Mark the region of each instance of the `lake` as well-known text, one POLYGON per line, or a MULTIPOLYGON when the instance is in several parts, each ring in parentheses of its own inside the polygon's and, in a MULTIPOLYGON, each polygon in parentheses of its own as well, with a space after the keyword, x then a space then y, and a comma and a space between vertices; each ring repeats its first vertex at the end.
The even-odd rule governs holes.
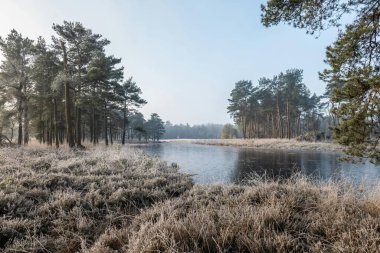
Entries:
POLYGON ((380 179, 380 166, 376 166, 368 162, 354 164, 346 162, 341 162, 337 159, 342 155, 335 153, 331 153, 316 151, 296 151, 274 150, 259 150, 251 148, 230 147, 222 146, 213 146, 185 143, 167 143, 151 144, 136 146, 147 154, 157 156, 161 159, 170 163, 175 163, 179 165, 181 171, 194 175, 194 182, 199 184, 220 183, 238 183, 251 177, 255 174, 272 178, 286 178, 295 173, 300 173, 323 180, 330 179, 350 178, 359 183, 362 179, 369 181, 374 181, 380 179))

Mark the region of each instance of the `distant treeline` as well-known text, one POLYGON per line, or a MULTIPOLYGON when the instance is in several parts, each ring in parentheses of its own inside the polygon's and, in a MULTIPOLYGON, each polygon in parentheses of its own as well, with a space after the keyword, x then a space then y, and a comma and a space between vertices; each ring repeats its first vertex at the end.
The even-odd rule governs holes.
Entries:
POLYGON ((222 129, 223 129, 223 124, 208 124, 196 125, 190 126, 189 124, 183 125, 185 124, 174 125, 169 122, 165 122, 165 133, 162 138, 165 139, 215 139, 220 138, 222 129))

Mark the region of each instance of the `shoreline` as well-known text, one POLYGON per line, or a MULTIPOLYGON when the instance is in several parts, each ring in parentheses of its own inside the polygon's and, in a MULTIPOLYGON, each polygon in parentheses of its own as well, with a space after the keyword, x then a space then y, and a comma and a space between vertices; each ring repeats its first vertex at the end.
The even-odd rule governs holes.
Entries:
POLYGON ((312 142, 298 141, 294 139, 289 140, 287 139, 175 139, 171 140, 164 140, 167 142, 177 142, 197 144, 203 145, 218 146, 227 146, 245 148, 251 148, 263 150, 278 150, 301 151, 313 151, 330 152, 343 153, 343 147, 337 144, 329 142, 312 142))
POLYGON ((81 252, 92 253, 119 252, 268 252, 276 250, 280 252, 302 251, 307 252, 322 252, 361 251, 376 252, 380 249, 378 244, 380 221, 380 183, 369 192, 348 183, 332 181, 326 182, 316 181, 298 174, 287 180, 268 180, 261 178, 254 179, 242 185, 228 184, 194 185, 190 175, 179 172, 179 168, 130 148, 122 149, 115 147, 99 147, 76 151, 64 149, 25 148, 0 148, 0 252, 81 252))

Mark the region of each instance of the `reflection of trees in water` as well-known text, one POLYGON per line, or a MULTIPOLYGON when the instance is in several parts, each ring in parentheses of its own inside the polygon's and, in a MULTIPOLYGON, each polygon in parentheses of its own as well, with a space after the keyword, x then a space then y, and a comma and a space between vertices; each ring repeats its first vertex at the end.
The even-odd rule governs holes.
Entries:
POLYGON ((301 152, 295 153, 284 151, 262 151, 243 149, 239 153, 237 166, 232 180, 235 182, 240 182, 248 179, 256 174, 261 177, 265 177, 269 179, 284 179, 288 178, 294 174, 299 172, 308 176, 315 178, 320 178, 324 179, 329 178, 335 175, 335 177, 340 175, 340 167, 341 167, 334 154, 320 153, 311 153, 301 152))
POLYGON ((287 178, 291 176, 297 170, 297 166, 298 162, 296 158, 293 154, 289 154, 285 152, 272 152, 258 151, 246 149, 242 149, 239 153, 237 167, 234 175, 233 182, 240 182, 248 179, 256 174, 261 177, 265 177, 269 179, 287 178))
POLYGON ((264 150, 256 150, 247 148, 219 147, 188 144, 163 143, 161 144, 152 144, 135 146, 148 154, 157 156, 164 161, 174 162, 180 165, 181 170, 194 175, 194 182, 203 184, 219 182, 234 182, 238 183, 249 178, 254 174, 271 179, 288 178, 293 174, 297 172, 316 178, 338 180, 350 178, 356 181, 364 176, 368 175, 372 181, 373 180, 380 178, 380 168, 370 164, 359 164, 341 163, 338 159, 338 154, 318 152, 304 152, 264 150))
POLYGON ((146 144, 136 145, 132 147, 137 148, 141 150, 145 153, 149 155, 154 156, 162 157, 165 151, 162 144, 154 143, 148 143, 150 144, 146 144))

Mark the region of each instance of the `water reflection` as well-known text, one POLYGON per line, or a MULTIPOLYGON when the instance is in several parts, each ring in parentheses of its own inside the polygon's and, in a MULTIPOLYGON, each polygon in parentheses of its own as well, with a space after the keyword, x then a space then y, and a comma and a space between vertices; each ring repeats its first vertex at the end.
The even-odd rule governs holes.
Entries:
POLYGON ((220 182, 224 183, 231 182, 231 175, 237 166, 239 150, 232 148, 210 148, 209 146, 189 144, 164 143, 162 144, 156 144, 139 146, 145 153, 158 156, 163 160, 177 163, 180 167, 182 171, 193 175, 195 183, 205 184, 209 183, 220 182))
POLYGON ((162 143, 164 144, 143 145, 138 148, 151 155, 155 155, 168 162, 175 162, 180 166, 182 171, 193 174, 195 183, 203 184, 219 182, 225 183, 234 182, 240 182, 252 176, 253 173, 272 178, 286 178, 297 172, 300 172, 306 175, 323 179, 328 179, 332 178, 336 179, 349 177, 358 182, 364 177, 370 181, 377 181, 380 177, 380 167, 372 165, 368 162, 359 164, 355 164, 340 162, 338 160, 339 155, 323 152, 302 152, 286 151, 258 150, 246 148, 211 146, 181 143, 162 143))

